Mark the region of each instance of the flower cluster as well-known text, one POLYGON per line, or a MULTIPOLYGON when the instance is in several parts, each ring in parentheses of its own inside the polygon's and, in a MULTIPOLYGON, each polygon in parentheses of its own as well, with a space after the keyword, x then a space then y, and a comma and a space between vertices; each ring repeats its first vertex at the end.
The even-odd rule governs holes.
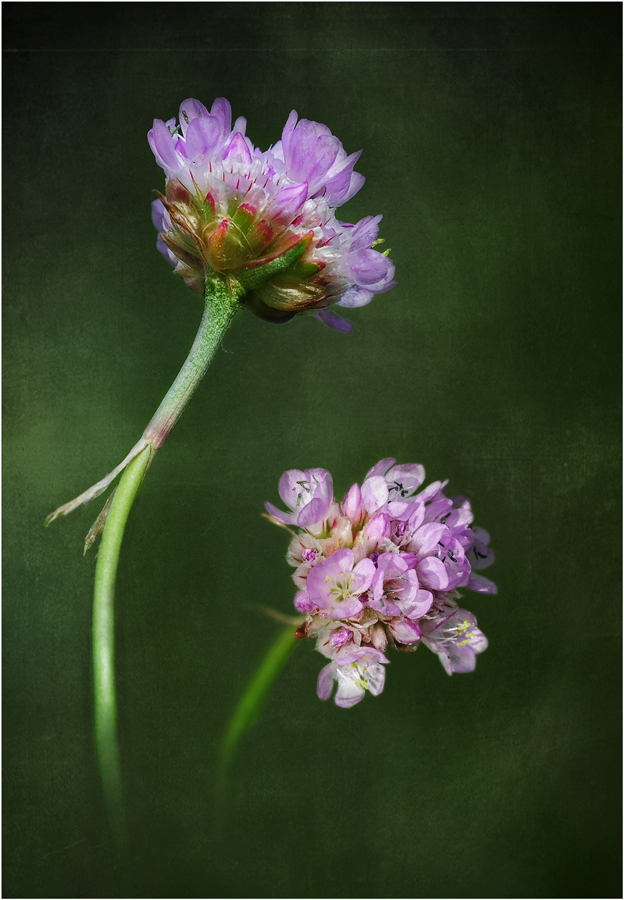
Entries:
POLYGON ((270 321, 282 322, 297 314, 311 313, 339 330, 350 330, 351 325, 326 308, 333 304, 349 307, 364 306, 377 294, 393 288, 394 266, 387 256, 375 249, 381 216, 367 217, 354 225, 337 221, 335 209, 354 196, 364 183, 364 177, 353 170, 360 153, 347 154, 341 143, 325 125, 298 118, 295 110, 290 114, 279 142, 263 152, 245 136, 246 120, 238 117, 233 126, 229 101, 219 97, 209 110, 195 98, 182 102, 178 120, 155 120, 148 134, 149 144, 166 177, 166 189, 153 204, 153 221, 159 232, 157 246, 190 288, 203 294, 206 275, 213 271, 236 279, 246 291, 246 303, 255 314, 270 321))
POLYGON ((288 470, 279 481, 279 494, 290 511, 285 513, 269 503, 264 504, 272 520, 286 526, 297 526, 286 557, 295 570, 293 579, 299 590, 293 603, 305 618, 295 634, 316 639, 316 648, 330 660, 318 677, 318 696, 327 699, 337 681, 336 704, 347 709, 360 701, 368 689, 375 696, 384 689, 387 644, 403 651, 415 650, 421 642, 438 655, 448 674, 469 672, 475 669, 476 655, 487 648, 487 640, 478 628, 474 614, 458 607, 459 588, 495 595, 496 584, 477 572, 495 561, 486 531, 472 526, 473 515, 469 501, 464 496, 447 497, 444 492, 447 482, 434 482, 418 492, 426 474, 420 464, 397 465, 391 458, 382 460, 369 471, 362 485, 354 483, 340 503, 334 499, 332 477, 325 469, 288 470))

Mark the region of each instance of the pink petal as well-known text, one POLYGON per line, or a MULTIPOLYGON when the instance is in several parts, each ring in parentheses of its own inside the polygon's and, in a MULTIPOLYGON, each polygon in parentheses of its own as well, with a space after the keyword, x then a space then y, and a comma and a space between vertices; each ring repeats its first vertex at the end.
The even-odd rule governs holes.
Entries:
POLYGON ((335 663, 330 663, 321 670, 318 677, 317 686, 317 692, 318 696, 321 700, 325 700, 329 699, 333 688, 335 663))
POLYGON ((251 165, 252 161, 252 157, 245 139, 240 133, 235 133, 230 143, 224 159, 235 157, 246 165, 251 165))
POLYGON ((388 488, 385 479, 380 476, 374 476, 371 478, 367 478, 362 487, 362 498, 366 509, 370 515, 388 502, 388 488))
POLYGON ((348 548, 341 548, 334 553, 311 571, 309 578, 316 574, 317 578, 328 584, 333 582, 342 575, 348 575, 353 571, 354 558, 353 551, 348 548))
POLYGON ((321 309, 315 313, 315 317, 321 321, 326 325, 334 329, 348 334, 353 328, 353 323, 349 322, 338 315, 330 309, 321 309))
POLYGON ((286 513, 280 510, 268 501, 264 504, 268 514, 283 524, 295 524, 295 515, 291 513, 286 513))
POLYGON ((208 117, 209 113, 204 104, 194 98, 189 98, 180 105, 179 114, 179 122, 183 136, 186 136, 187 129, 192 121, 199 117, 208 117))
POLYGON ((473 572, 467 585, 466 585, 468 589, 481 593, 496 595, 497 593, 497 587, 494 582, 484 576, 473 572))
POLYGON ((373 292, 367 291, 354 285, 346 290, 337 304, 345 308, 358 308, 369 304, 375 296, 373 292))
POLYGON ((372 663, 367 668, 366 674, 370 693, 374 696, 378 696, 383 691, 385 680, 385 674, 386 674, 384 666, 377 663, 372 663))
POLYGON ((363 604, 358 596, 351 596, 344 600, 340 601, 334 601, 332 600, 333 604, 330 608, 330 612, 334 618, 347 619, 358 619, 363 609, 363 604))
POLYGON ((158 163, 161 167, 170 169, 177 170, 179 166, 179 161, 175 149, 173 138, 163 120, 154 120, 153 127, 148 133, 148 141, 158 163))
POLYGON ((311 600, 307 591, 300 591, 295 595, 294 602, 295 608, 300 612, 304 614, 312 613, 315 608, 314 604, 311 600))
POLYGON ((388 257, 373 249, 363 249, 350 253, 346 260, 350 276, 357 285, 374 292, 376 287, 384 285, 391 280, 395 269, 394 265, 388 257))
POLYGON ((223 136, 228 135, 231 131, 231 104, 224 98, 217 98, 213 103, 210 113, 210 115, 217 119, 222 129, 223 136))
POLYGON ((405 560, 402 555, 395 553, 383 553, 378 559, 378 567, 383 573, 385 579, 390 579, 402 575, 408 568, 408 561, 405 560))
POLYGON ((389 538, 391 531, 390 521, 386 515, 382 513, 373 518, 366 526, 364 530, 364 536, 367 540, 371 540, 377 544, 385 538, 389 538))
POLYGON ((290 153, 290 147, 292 136, 297 122, 298 116, 296 110, 292 110, 284 127, 282 134, 282 140, 281 140, 283 156, 285 159, 290 153))
POLYGON ((302 470, 294 469, 284 472, 279 481, 278 488, 279 494, 284 503, 292 510, 297 509, 297 501, 298 495, 306 496, 302 484, 307 481, 305 474, 302 470))
POLYGON ((383 597, 384 587, 384 575, 383 571, 378 569, 371 582, 371 588, 374 599, 378 602, 383 597))
POLYGON ((420 464, 405 464, 392 467, 386 474, 386 478, 388 482, 398 482, 403 484, 404 488, 412 492, 416 490, 422 483, 425 477, 425 468, 420 464))
POLYGON ((333 499, 333 480, 331 474, 326 470, 317 468, 315 469, 306 469, 305 472, 309 480, 310 488, 313 494, 323 500, 329 505, 333 499))
POLYGON ((411 619, 418 619, 425 615, 431 607, 433 602, 433 593, 422 589, 417 592, 415 597, 401 604, 403 612, 411 619))
POLYGON ((426 587, 435 590, 444 590, 448 584, 448 576, 444 565, 437 557, 427 557, 418 564, 417 571, 420 583, 426 587))
POLYGON ((366 180, 365 176, 358 172, 352 172, 349 186, 347 191, 340 199, 340 205, 344 204, 354 196, 363 186, 366 180))
POLYGON ((431 523, 421 526, 415 533, 412 540, 409 545, 410 549, 422 556, 425 556, 435 550, 443 536, 448 530, 445 525, 438 523, 431 523))
POLYGON ((448 645, 448 651, 453 672, 460 674, 470 673, 476 668, 476 656, 474 651, 468 647, 462 647, 455 645, 448 645))
POLYGON ((396 461, 394 458, 383 459, 370 469, 367 474, 365 480, 377 476, 383 476, 396 461))
POLYGON ((290 222, 307 199, 308 193, 308 184, 305 182, 290 186, 281 190, 271 205, 268 215, 272 218, 278 218, 290 222))
POLYGON ((363 512, 361 489, 359 483, 354 483, 347 493, 341 505, 343 514, 354 524, 358 522, 363 512))
MULTIPOLYGON (((409 530, 413 532, 417 530, 423 522, 425 515, 425 508, 424 503, 420 502, 419 503, 416 509, 410 516, 408 523, 409 530)), ((421 497, 419 496, 416 501, 421 501, 421 497)))
POLYGON ((247 122, 246 118, 241 116, 236 119, 233 126, 233 132, 238 132, 244 136, 246 131, 247 122))
POLYGON ((337 705, 343 708, 350 708, 362 700, 365 694, 365 690, 357 686, 353 680, 348 676, 343 675, 339 667, 336 673, 337 677, 338 687, 334 700, 337 705))
POLYGON ((316 497, 309 502, 300 512, 297 519, 297 525, 302 528, 309 528, 323 521, 328 512, 329 504, 326 500, 316 497))
POLYGON ((219 124, 214 117, 209 116, 193 119, 189 124, 186 137, 186 149, 188 158, 194 160, 203 155, 209 155, 215 148, 220 136, 220 129, 219 124))
POLYGON ((395 622, 390 625, 390 630, 398 642, 408 644, 415 643, 421 639, 421 630, 418 624, 405 618, 403 621, 395 622))
POLYGON ((368 589, 377 571, 373 562, 368 558, 360 561, 355 567, 352 574, 353 580, 351 589, 354 594, 358 594, 362 593, 368 589))

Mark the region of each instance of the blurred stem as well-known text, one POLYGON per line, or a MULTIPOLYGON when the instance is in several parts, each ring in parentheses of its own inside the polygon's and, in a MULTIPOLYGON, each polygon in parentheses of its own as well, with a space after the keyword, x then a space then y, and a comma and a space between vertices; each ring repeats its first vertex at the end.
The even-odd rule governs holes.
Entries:
POLYGON ((127 838, 117 734, 117 718, 114 661, 115 628, 114 611, 115 582, 121 545, 128 515, 150 461, 152 451, 148 446, 129 464, 122 477, 113 499, 104 529, 96 565, 92 629, 93 645, 94 703, 96 749, 106 809, 115 845, 123 853, 127 838))
POLYGON ((285 665, 300 640, 294 636, 294 627, 290 626, 281 631, 252 677, 235 710, 230 721, 223 744, 220 765, 219 792, 221 802, 224 798, 228 773, 236 751, 242 739, 257 719, 262 705, 271 687, 285 665))

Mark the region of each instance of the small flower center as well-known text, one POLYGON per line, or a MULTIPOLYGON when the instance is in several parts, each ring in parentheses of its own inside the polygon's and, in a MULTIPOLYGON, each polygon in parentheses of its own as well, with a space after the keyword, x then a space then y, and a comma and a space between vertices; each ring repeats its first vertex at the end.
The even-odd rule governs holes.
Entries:
MULTIPOLYGON (((301 490, 297 492, 296 509, 301 505, 303 495, 305 494, 310 495, 310 490, 309 489, 308 482, 304 480, 295 483, 299 485, 301 490)), ((295 491, 297 490, 296 486, 293 486, 292 490, 295 491)))
POLYGON ((467 620, 465 620, 456 626, 456 632, 458 637, 462 635, 464 639, 457 641, 457 646, 463 646, 469 644, 472 639, 476 636, 475 632, 471 630, 471 623, 467 620))
POLYGON ((365 690, 369 690, 369 684, 366 675, 366 666, 363 666, 359 661, 355 661, 349 666, 353 671, 351 677, 358 688, 365 690))
MULTIPOLYGON (((333 586, 330 588, 330 592, 336 602, 340 603, 349 598, 351 594, 351 587, 353 579, 353 575, 342 572, 333 582, 333 586)), ((331 576, 326 576, 327 581, 331 583, 332 581, 331 576)))
POLYGON ((400 543, 402 540, 407 530, 407 523, 403 521, 395 521, 392 525, 392 533, 394 541, 400 543))
POLYGON ((404 487, 403 484, 395 480, 388 488, 389 494, 392 494, 394 491, 394 497, 399 496, 404 498, 409 495, 410 491, 409 489, 404 487))
MULTIPOLYGON (((308 501, 312 496, 312 490, 308 480, 297 481, 295 486, 292 487, 292 491, 297 491, 296 484, 301 489, 297 492, 296 509, 300 506, 304 497, 308 501)), ((315 486, 318 486, 319 482, 315 476, 311 476, 315 486)))
POLYGON ((330 638, 330 643, 334 648, 342 646, 347 643, 351 638, 351 631, 347 628, 343 626, 332 634, 330 638))

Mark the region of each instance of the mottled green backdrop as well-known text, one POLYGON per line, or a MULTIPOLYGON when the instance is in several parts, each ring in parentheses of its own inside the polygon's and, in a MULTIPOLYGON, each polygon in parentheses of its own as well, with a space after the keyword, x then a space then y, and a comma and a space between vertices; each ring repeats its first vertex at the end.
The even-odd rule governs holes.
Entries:
POLYGON ((4 4, 4 897, 113 897, 119 892, 96 772, 91 727, 90 621, 94 555, 82 559, 81 542, 99 508, 95 504, 44 530, 44 515, 108 472, 137 439, 186 355, 201 315, 201 301, 176 279, 156 250, 149 203, 163 181, 145 139, 153 119, 174 117, 183 98, 227 96, 261 148, 277 140, 290 110, 328 124, 350 152, 361 148, 366 185, 344 210, 345 219, 383 212, 382 233, 396 263, 398 288, 348 314, 356 328, 346 336, 305 317, 278 328, 241 314, 188 411, 153 466, 130 520, 120 571, 118 602, 120 725, 137 897, 618 897, 620 886, 620 90, 620 4, 316 4, 4 4), (310 644, 297 648, 239 757, 222 830, 215 825, 213 783, 219 742, 231 709, 278 627, 248 607, 257 602, 289 612, 294 590, 284 558, 287 535, 259 517, 286 467, 326 467, 340 494, 382 456, 425 464, 429 480, 449 477, 453 491, 468 495, 496 550, 497 597, 470 595, 466 602, 491 642, 474 675, 449 678, 430 652, 391 657, 385 692, 348 712, 317 700, 314 684, 323 661, 310 644))

